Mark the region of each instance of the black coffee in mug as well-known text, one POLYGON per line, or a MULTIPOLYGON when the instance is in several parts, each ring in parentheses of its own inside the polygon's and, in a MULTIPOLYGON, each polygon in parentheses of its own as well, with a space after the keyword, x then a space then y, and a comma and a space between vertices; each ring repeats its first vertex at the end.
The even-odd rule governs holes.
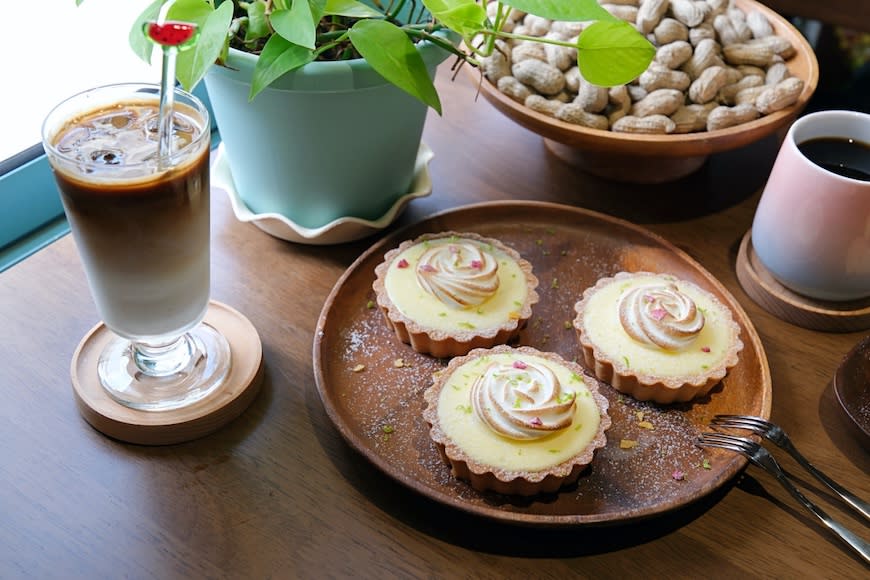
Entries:
POLYGON ((870 144, 854 139, 839 137, 822 137, 810 139, 797 145, 801 153, 815 164, 829 171, 848 178, 864 181, 870 181, 870 144))

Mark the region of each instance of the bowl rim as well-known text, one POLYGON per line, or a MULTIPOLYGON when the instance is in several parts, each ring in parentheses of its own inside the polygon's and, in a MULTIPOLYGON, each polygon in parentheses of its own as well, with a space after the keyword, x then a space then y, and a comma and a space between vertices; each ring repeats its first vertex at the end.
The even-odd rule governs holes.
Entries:
POLYGON ((791 124, 806 105, 818 86, 819 66, 814 50, 805 37, 786 19, 768 7, 754 0, 735 0, 735 4, 744 11, 757 10, 767 17, 776 33, 787 37, 796 48, 796 55, 785 62, 791 71, 797 59, 806 60, 806 76, 803 89, 796 102, 787 108, 763 116, 753 121, 722 129, 689 133, 659 135, 655 134, 622 133, 606 130, 588 128, 562 121, 528 108, 502 93, 476 69, 470 73, 479 80, 480 91, 492 105, 512 120, 547 139, 580 149, 652 156, 699 156, 741 147, 791 124))

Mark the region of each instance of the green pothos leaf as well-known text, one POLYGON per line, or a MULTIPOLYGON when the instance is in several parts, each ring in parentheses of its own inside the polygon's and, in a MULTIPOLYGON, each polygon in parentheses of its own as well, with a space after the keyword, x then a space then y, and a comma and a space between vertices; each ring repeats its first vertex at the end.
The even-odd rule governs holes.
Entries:
POLYGON ((245 32, 245 42, 253 42, 261 38, 267 37, 272 32, 266 14, 266 4, 264 0, 258 0, 248 3, 246 11, 248 22, 245 32))
POLYGON ((485 26, 487 16, 484 8, 478 3, 473 0, 423 0, 423 4, 432 15, 441 23, 464 37, 468 38, 474 35, 485 26))
POLYGON ((291 42, 276 34, 271 37, 264 46, 255 66, 249 100, 253 100, 257 94, 279 77, 312 61, 315 57, 315 52, 307 48, 291 42))
POLYGON ((553 20, 572 21, 586 21, 590 20, 609 21, 619 20, 598 4, 597 0, 502 0, 502 3, 525 12, 553 20))
POLYGON ((167 18, 197 23, 200 28, 199 38, 192 49, 179 53, 177 57, 176 77, 185 89, 192 90, 223 52, 228 41, 227 31, 233 16, 233 2, 224 2, 215 10, 201 0, 179 0, 170 8, 167 18))
POLYGON ((441 114, 441 104, 437 93, 421 56, 406 34, 394 24, 381 20, 367 20, 357 21, 349 31, 350 39, 355 48, 377 72, 387 80, 421 101, 441 114))
POLYGON ((164 0, 153 0, 139 15, 134 22, 128 34, 128 42, 134 53, 141 59, 147 63, 151 64, 151 57, 154 45, 146 36, 143 32, 143 27, 146 22, 156 19, 164 0))
POLYGON ((275 10, 270 17, 271 24, 277 33, 290 42, 313 50, 315 48, 316 32, 317 25, 323 15, 326 2, 322 0, 298 0, 293 2, 289 10, 275 10))
POLYGON ((648 66, 655 54, 655 48, 647 39, 637 33, 634 27, 623 21, 596 22, 585 28, 578 39, 578 66, 583 77, 591 83, 602 86, 614 86, 629 83, 642 73, 648 66))
POLYGON ((325 14, 362 18, 382 18, 384 14, 357 0, 327 0, 325 8, 325 14))

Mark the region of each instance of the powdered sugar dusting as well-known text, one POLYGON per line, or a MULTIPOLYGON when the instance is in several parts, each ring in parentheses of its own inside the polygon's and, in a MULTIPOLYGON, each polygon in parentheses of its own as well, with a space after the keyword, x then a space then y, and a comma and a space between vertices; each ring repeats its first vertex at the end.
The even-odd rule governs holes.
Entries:
MULTIPOLYGON (((683 498, 695 498, 710 490, 710 481, 723 466, 715 461, 704 466, 709 452, 693 445, 701 427, 714 412, 750 412, 755 409, 729 408, 722 389, 716 389, 706 398, 691 404, 665 406, 636 401, 603 384, 601 391, 608 398, 613 425, 607 432, 608 444, 598 452, 576 485, 554 495, 525 500, 475 492, 467 483, 455 479, 428 434, 429 427, 423 419, 423 391, 432 384, 432 375, 445 367, 447 362, 417 353, 408 345, 400 342, 376 305, 371 284, 380 256, 373 256, 348 275, 334 302, 343 306, 324 325, 321 361, 325 394, 338 409, 341 422, 360 438, 356 444, 388 473, 420 485, 422 492, 455 499, 474 509, 605 521, 655 513, 668 505, 679 505, 683 498), (636 442, 632 448, 621 448, 622 440, 636 442)), ((644 268, 680 272, 692 269, 677 254, 638 233, 592 220, 574 222, 555 212, 524 212, 520 226, 515 213, 503 218, 475 213, 466 224, 460 211, 455 219, 439 218, 438 229, 425 230, 425 222, 410 238, 426 231, 468 231, 501 240, 530 261, 539 280, 538 292, 541 298, 517 343, 558 354, 567 360, 582 360, 572 321, 575 315, 573 308, 584 290, 598 279, 620 271, 644 268), (627 244, 624 236, 636 241, 627 244)), ((394 239, 384 252, 403 241, 394 239)))

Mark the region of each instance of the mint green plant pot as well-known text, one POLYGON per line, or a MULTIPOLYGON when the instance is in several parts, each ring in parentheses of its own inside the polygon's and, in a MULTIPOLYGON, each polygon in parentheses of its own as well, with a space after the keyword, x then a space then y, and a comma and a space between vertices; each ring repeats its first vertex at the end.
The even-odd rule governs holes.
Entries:
MULTIPOLYGON (((249 102, 250 82, 256 59, 255 55, 231 49, 226 67, 213 66, 204 78, 236 190, 249 209, 256 214, 277 213, 304 227, 316 228, 342 217, 356 217, 373 220, 382 216, 411 186, 427 108, 419 101, 387 82, 362 59, 340 62, 313 62, 280 78, 249 102)), ((432 44, 424 43, 419 48, 431 75, 449 53, 432 44)))

